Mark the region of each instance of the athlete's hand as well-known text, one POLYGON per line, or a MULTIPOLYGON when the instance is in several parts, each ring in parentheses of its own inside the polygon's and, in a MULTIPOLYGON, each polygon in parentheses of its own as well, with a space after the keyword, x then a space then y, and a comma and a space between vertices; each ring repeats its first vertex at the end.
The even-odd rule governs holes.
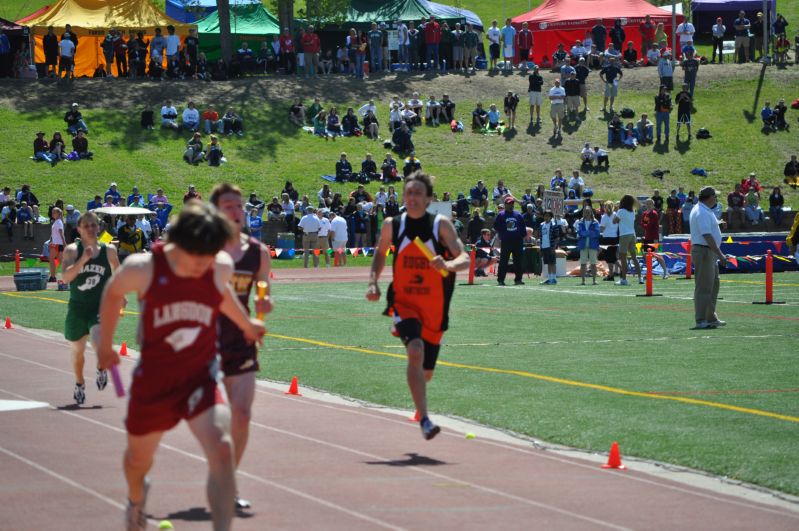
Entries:
POLYGON ((448 270, 447 264, 443 257, 439 255, 437 255, 430 260, 430 266, 437 271, 448 270))
POLYGON ((273 308, 270 297, 267 297, 263 299, 256 299, 254 305, 256 314, 267 314, 271 312, 273 308))
POLYGON ((94 256, 94 250, 92 247, 88 246, 84 248, 83 253, 81 258, 82 258, 87 262, 93 258, 94 256))
POLYGON ((367 300, 374 302, 380 300, 381 293, 377 282, 373 282, 369 284, 366 295, 367 300))
POLYGON ((105 349, 99 346, 97 352, 98 364, 98 368, 105 370, 109 369, 112 365, 117 365, 121 362, 118 354, 113 348, 113 347, 105 349))
POLYGON ((262 337, 266 334, 266 330, 264 324, 260 320, 253 318, 249 318, 250 326, 245 330, 243 330, 244 336, 248 343, 256 343, 260 346, 262 343, 262 337))

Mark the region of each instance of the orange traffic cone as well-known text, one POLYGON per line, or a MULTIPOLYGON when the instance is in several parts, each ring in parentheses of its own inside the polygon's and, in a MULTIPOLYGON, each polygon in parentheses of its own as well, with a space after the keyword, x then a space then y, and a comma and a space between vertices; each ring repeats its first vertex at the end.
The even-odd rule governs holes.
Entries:
POLYGON ((602 468, 611 469, 618 469, 623 470, 627 468, 626 466, 622 464, 618 444, 615 440, 612 444, 608 458, 608 462, 604 465, 602 465, 602 468))
POLYGON ((285 394, 290 395, 301 396, 303 395, 298 392, 298 380, 297 376, 293 376, 291 382, 289 389, 285 394))
POLYGON ((123 342, 121 345, 119 353, 120 356, 128 356, 127 347, 126 342, 123 342))
POLYGON ((13 326, 11 322, 10 317, 7 316, 5 320, 4 328, 7 329, 13 329, 13 326))
POLYGON ((419 412, 420 411, 416 410, 413 416, 408 418, 409 421, 418 423, 419 422, 421 421, 419 412))

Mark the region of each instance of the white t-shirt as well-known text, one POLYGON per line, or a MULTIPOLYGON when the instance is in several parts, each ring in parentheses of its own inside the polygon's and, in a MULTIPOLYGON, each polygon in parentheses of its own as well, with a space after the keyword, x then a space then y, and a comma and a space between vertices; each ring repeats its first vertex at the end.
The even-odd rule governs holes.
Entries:
POLYGON ((553 220, 549 222, 543 222, 540 227, 541 237, 540 246, 543 250, 551 247, 550 235, 552 231, 552 227, 557 223, 553 220))
POLYGON ((693 34, 695 33, 695 29, 692 23, 688 22, 684 22, 677 27, 677 32, 679 36, 680 42, 682 45, 688 41, 693 41, 693 34))
POLYGON ((166 38, 166 54, 169 56, 177 54, 180 46, 180 38, 176 35, 168 35, 166 38))
POLYGON ((298 225, 302 229, 304 233, 318 233, 320 228, 320 223, 319 219, 316 214, 312 213, 306 215, 302 217, 298 225))
POLYGON ((564 87, 553 87, 549 92, 550 100, 552 105, 559 104, 563 104, 566 95, 564 87))
POLYGON ((200 119, 199 111, 196 109, 186 108, 183 112, 183 123, 199 123, 199 117, 200 119))
POLYGON ((319 218, 318 217, 320 225, 318 235, 321 238, 327 238, 329 232, 331 228, 331 223, 327 217, 319 218))
POLYGON ((376 204, 380 207, 384 207, 386 203, 388 198, 388 194, 385 192, 377 192, 375 199, 376 204))
POLYGON ((487 30, 486 34, 488 39, 491 44, 499 44, 500 40, 501 33, 499 28, 492 27, 487 30))
POLYGON ((714 212, 703 203, 698 202, 691 211, 690 218, 690 224, 691 242, 695 245, 708 245, 703 235, 710 234, 718 247, 721 242, 721 233, 718 225, 718 221, 714 212))
POLYGON ((168 115, 171 116, 175 116, 177 115, 177 111, 175 107, 173 106, 169 107, 167 106, 163 106, 161 110, 161 115, 163 120, 176 120, 176 118, 169 118, 165 117, 168 115))
POLYGON ((73 57, 75 53, 75 44, 69 39, 65 38, 60 41, 59 46, 60 51, 60 55, 66 57, 73 57))
POLYGON ((613 214, 609 214, 605 213, 601 218, 600 222, 601 236, 607 238, 613 238, 617 237, 618 233, 618 225, 613 223, 613 214))
POLYGON ((397 29, 398 41, 398 45, 409 45, 410 43, 407 25, 400 23, 397 29))
POLYGON ((615 216, 619 218, 618 228, 619 226, 619 236, 631 235, 635 235, 635 213, 622 208, 617 211, 615 216))
POLYGON ((580 187, 585 185, 583 178, 579 176, 572 176, 568 184, 568 188, 573 188, 580 187))
POLYGON ((340 216, 336 216, 331 222, 330 230, 334 233, 333 236, 334 241, 339 242, 346 242, 348 239, 348 229, 346 220, 340 216))
POLYGON ((51 226, 51 239, 50 243, 54 245, 64 245, 65 243, 63 237, 64 225, 62 219, 59 219, 53 222, 51 226))

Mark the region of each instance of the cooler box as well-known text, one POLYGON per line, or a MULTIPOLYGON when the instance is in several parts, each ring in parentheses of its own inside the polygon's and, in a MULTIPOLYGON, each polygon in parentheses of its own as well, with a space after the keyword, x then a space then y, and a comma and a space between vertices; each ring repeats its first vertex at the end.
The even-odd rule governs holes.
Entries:
POLYGON ((562 250, 558 249, 555 251, 556 257, 556 277, 564 277, 568 276, 566 267, 567 263, 567 253, 562 250))
POLYGON ((49 277, 49 270, 45 268, 21 268, 19 273, 14 273, 14 281, 17 291, 32 291, 45 290, 47 287, 47 281, 49 277))
POLYGON ((294 233, 278 233, 276 247, 278 249, 282 249, 282 251, 278 257, 280 259, 293 259, 295 252, 295 237, 294 233))

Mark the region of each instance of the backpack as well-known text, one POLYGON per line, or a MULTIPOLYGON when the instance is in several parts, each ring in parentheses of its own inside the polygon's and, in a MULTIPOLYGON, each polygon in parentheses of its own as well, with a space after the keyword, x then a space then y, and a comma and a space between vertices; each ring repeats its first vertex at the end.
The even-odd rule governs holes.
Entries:
POLYGON ((635 112, 631 109, 626 107, 623 107, 620 112, 620 116, 623 118, 632 118, 635 116, 635 112))
POLYGON ((799 109, 799 98, 796 98, 791 104, 791 108, 795 109, 799 109))
MULTIPOLYGON (((704 128, 700 128, 697 132, 696 134, 696 138, 699 139, 706 139, 713 138, 708 130, 704 128)), ((799 100, 793 103, 797 103, 797 107, 795 108, 799 108, 799 100)))

